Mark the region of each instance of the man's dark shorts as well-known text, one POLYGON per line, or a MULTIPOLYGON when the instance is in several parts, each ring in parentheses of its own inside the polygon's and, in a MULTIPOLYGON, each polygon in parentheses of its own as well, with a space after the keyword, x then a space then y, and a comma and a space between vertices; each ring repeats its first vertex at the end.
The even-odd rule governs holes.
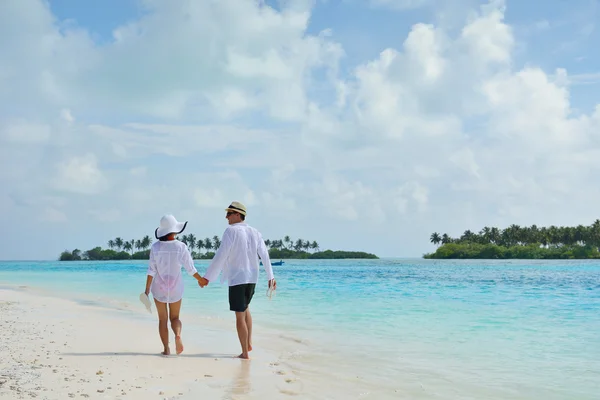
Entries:
POLYGON ((256 283, 248 283, 246 284, 242 284, 229 287, 229 296, 230 310, 237 312, 245 312, 249 305, 254 294, 256 283))

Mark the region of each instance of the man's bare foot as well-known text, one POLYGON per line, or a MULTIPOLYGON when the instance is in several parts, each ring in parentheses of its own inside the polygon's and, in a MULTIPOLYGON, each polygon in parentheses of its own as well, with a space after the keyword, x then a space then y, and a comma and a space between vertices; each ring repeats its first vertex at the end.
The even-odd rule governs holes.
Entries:
POLYGON ((168 347, 164 349, 162 353, 161 351, 161 354, 166 356, 170 355, 170 351, 169 347, 168 347))
POLYGON ((181 354, 184 350, 184 347, 180 336, 176 336, 175 338, 176 348, 176 352, 177 354, 181 354))
POLYGON ((249 359, 249 355, 247 353, 245 354, 243 353, 239 355, 235 358, 245 359, 249 359))

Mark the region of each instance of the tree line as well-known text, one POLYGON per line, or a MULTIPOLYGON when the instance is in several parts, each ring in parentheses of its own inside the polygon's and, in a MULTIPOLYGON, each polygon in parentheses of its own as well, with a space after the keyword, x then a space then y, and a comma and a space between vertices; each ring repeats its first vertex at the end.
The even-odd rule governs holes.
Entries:
POLYGON ((477 233, 467 229, 459 238, 453 238, 447 234, 431 233, 430 242, 436 245, 441 245, 434 253, 424 255, 425 258, 595 258, 599 256, 600 240, 600 218, 588 226, 580 225, 572 227, 565 226, 561 227, 556 226, 542 227, 535 225, 524 227, 514 224, 504 229, 500 229, 496 227, 484 227, 477 233))
MULTIPOLYGON (((92 260, 113 260, 136 259, 149 259, 149 249, 153 242, 149 235, 147 235, 140 239, 132 239, 128 240, 118 237, 107 241, 108 250, 99 246, 89 250, 83 251, 76 249, 71 251, 66 250, 61 253, 59 259, 63 261, 92 260)), ((302 258, 309 255, 311 250, 315 255, 319 248, 319 244, 315 241, 300 239, 293 240, 288 234, 282 239, 266 239, 265 243, 270 252, 277 256, 284 254, 291 255, 296 255, 302 258)), ((199 238, 192 233, 181 235, 177 238, 187 245, 195 259, 211 259, 221 244, 220 238, 216 235, 211 238, 199 238)))
MULTIPOLYGON (((274 249, 281 250, 285 249, 289 250, 302 251, 308 252, 309 250, 318 251, 320 245, 315 241, 311 241, 300 239, 294 240, 287 234, 282 240, 276 239, 277 240, 266 239, 265 244, 269 250, 274 249)), ((213 236, 213 238, 197 238, 193 233, 181 236, 180 240, 185 243, 193 253, 196 248, 201 252, 204 248, 208 251, 213 250, 217 250, 220 246, 221 242, 219 236, 213 236)))

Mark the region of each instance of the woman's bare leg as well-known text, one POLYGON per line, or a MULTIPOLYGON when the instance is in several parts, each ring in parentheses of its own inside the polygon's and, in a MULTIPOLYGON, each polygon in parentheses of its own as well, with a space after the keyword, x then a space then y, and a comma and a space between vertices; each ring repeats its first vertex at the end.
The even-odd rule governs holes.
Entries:
POLYGON ((182 324, 180 319, 179 319, 182 300, 178 301, 178 302, 169 304, 169 315, 171 323, 171 327, 175 335, 176 350, 177 354, 182 353, 184 349, 181 337, 182 324))
POLYGON ((154 299, 158 315, 159 321, 159 334, 164 348, 162 354, 165 355, 169 355, 170 353, 169 345, 168 322, 168 314, 167 307, 166 303, 163 303, 154 299))

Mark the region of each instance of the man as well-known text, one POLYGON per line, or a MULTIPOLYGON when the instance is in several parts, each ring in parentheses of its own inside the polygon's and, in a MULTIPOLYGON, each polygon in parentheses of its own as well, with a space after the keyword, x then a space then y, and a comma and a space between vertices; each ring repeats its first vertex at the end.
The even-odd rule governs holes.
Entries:
POLYGON ((252 349, 252 319, 249 306, 254 293, 259 273, 259 263, 258 256, 261 259, 268 278, 268 286, 270 290, 276 290, 276 285, 267 249, 261 234, 254 228, 246 224, 246 208, 242 203, 234 201, 226 209, 226 218, 229 224, 224 233, 220 245, 203 278, 198 282, 201 287, 206 286, 210 281, 214 281, 222 271, 221 283, 227 280, 229 288, 229 298, 230 310, 235 312, 237 332, 243 352, 238 357, 244 359, 249 359, 249 353, 252 349))

